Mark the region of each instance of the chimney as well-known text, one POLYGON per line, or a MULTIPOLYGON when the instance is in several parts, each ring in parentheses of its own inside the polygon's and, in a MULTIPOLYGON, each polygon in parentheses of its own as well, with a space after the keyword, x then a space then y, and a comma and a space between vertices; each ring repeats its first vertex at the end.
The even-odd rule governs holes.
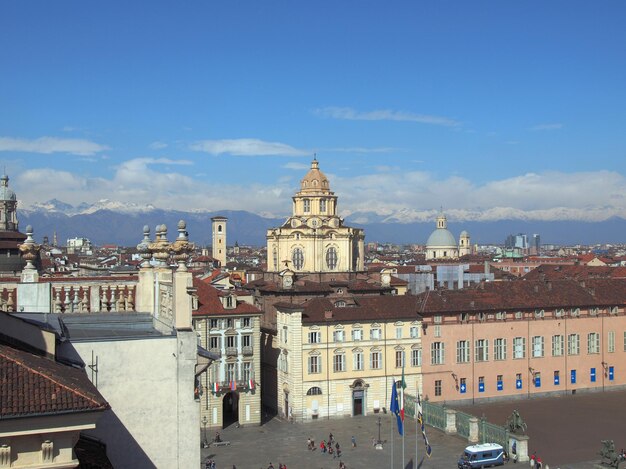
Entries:
POLYGON ((327 320, 331 320, 333 317, 333 312, 332 310, 328 310, 324 312, 324 319, 327 320))
POLYGON ((552 289, 552 282, 550 281, 548 282, 547 283, 547 288, 550 292, 552 289))
POLYGON ((534 285, 534 292, 536 293, 540 292, 539 291, 538 285, 534 285))

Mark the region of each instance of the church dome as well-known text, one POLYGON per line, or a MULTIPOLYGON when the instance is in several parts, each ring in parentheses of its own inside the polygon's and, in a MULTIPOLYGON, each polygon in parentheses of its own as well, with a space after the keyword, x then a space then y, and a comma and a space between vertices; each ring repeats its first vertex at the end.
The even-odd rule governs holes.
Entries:
POLYGON ((460 237, 465 237, 469 236, 468 232, 464 230, 460 233, 460 237))
POLYGON ((306 192, 310 192, 329 191, 330 188, 328 179, 324 173, 319 170, 319 164, 315 157, 311 164, 311 168, 304 177, 301 182, 301 191, 306 192))
POLYGON ((9 177, 5 174, 0 179, 1 182, 0 187, 0 200, 5 201, 16 201, 16 195, 8 186, 9 177))
POLYGON ((432 247, 452 247, 456 246, 456 241, 454 237, 450 231, 444 228, 437 228, 429 237, 426 244, 427 248, 432 247))

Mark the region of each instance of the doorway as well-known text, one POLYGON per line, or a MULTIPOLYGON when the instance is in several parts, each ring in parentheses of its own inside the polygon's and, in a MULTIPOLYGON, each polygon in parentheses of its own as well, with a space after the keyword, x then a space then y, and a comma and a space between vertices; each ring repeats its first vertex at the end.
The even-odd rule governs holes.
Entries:
POLYGON ((363 415, 363 407, 364 391, 361 389, 354 389, 353 392, 353 416, 363 415))
POLYGON ((225 428, 233 424, 238 422, 238 402, 239 398, 237 392, 231 391, 226 394, 223 399, 223 423, 222 428, 225 428))

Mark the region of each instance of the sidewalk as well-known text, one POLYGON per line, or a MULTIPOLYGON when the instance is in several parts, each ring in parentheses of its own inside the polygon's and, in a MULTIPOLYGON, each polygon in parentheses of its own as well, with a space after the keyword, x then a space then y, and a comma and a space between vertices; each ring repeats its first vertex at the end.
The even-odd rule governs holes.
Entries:
MULTIPOLYGON (((222 440, 231 442, 229 446, 211 447, 202 450, 203 460, 208 457, 214 459, 218 469, 231 469, 234 464, 237 469, 266 469, 270 462, 278 469, 279 463, 287 464, 288 469, 337 469, 341 459, 348 469, 360 469, 379 468, 402 469, 402 438, 394 427, 393 434, 393 444, 391 430, 392 416, 384 413, 381 417, 381 440, 385 441, 382 450, 376 450, 372 445, 372 438, 378 438, 378 415, 362 417, 315 421, 291 424, 277 419, 272 420, 262 426, 236 428, 232 426, 221 431, 222 440), (319 446, 321 439, 327 440, 331 431, 335 440, 339 442, 342 452, 341 458, 333 459, 332 455, 320 453, 319 446), (310 436, 316 442, 316 451, 307 450, 307 440, 310 436), (351 438, 356 436, 357 448, 351 448, 351 438), (393 446, 393 467, 391 462, 393 446)), ((416 452, 416 429, 414 420, 407 419, 404 443, 404 469, 456 468, 459 456, 468 443, 464 439, 447 435, 430 427, 426 430, 432 449, 431 459, 426 456, 421 431, 417 435, 417 457, 416 452)), ((215 433, 207 431, 207 436, 210 440, 215 433)))

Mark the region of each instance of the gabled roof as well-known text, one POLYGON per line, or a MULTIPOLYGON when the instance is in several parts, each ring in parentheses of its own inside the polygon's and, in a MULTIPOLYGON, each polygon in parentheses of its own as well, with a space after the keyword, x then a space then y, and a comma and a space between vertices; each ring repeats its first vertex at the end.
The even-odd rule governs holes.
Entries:
POLYGON ((277 309, 288 310, 302 310, 303 314, 302 322, 310 324, 333 322, 347 322, 366 321, 370 322, 379 321, 406 320, 419 320, 418 309, 419 304, 416 296, 410 295, 394 296, 389 295, 385 296, 363 296, 354 298, 355 306, 336 307, 334 302, 338 299, 316 298, 300 304, 286 303, 278 303, 274 305, 277 309))
POLYGON ((88 378, 84 370, 62 364, 55 361, 14 348, 0 343, 0 419, 28 417, 32 416, 104 410, 109 408, 108 404, 88 378))
POLYGON ((193 285, 196 289, 196 294, 198 298, 198 307, 192 312, 192 316, 234 315, 249 314, 262 314, 262 311, 253 305, 241 301, 237 301, 236 297, 236 292, 220 292, 219 290, 203 281, 194 277, 193 280, 193 285), (222 303, 219 297, 229 295, 232 294, 236 305, 234 308, 226 309, 222 303))

